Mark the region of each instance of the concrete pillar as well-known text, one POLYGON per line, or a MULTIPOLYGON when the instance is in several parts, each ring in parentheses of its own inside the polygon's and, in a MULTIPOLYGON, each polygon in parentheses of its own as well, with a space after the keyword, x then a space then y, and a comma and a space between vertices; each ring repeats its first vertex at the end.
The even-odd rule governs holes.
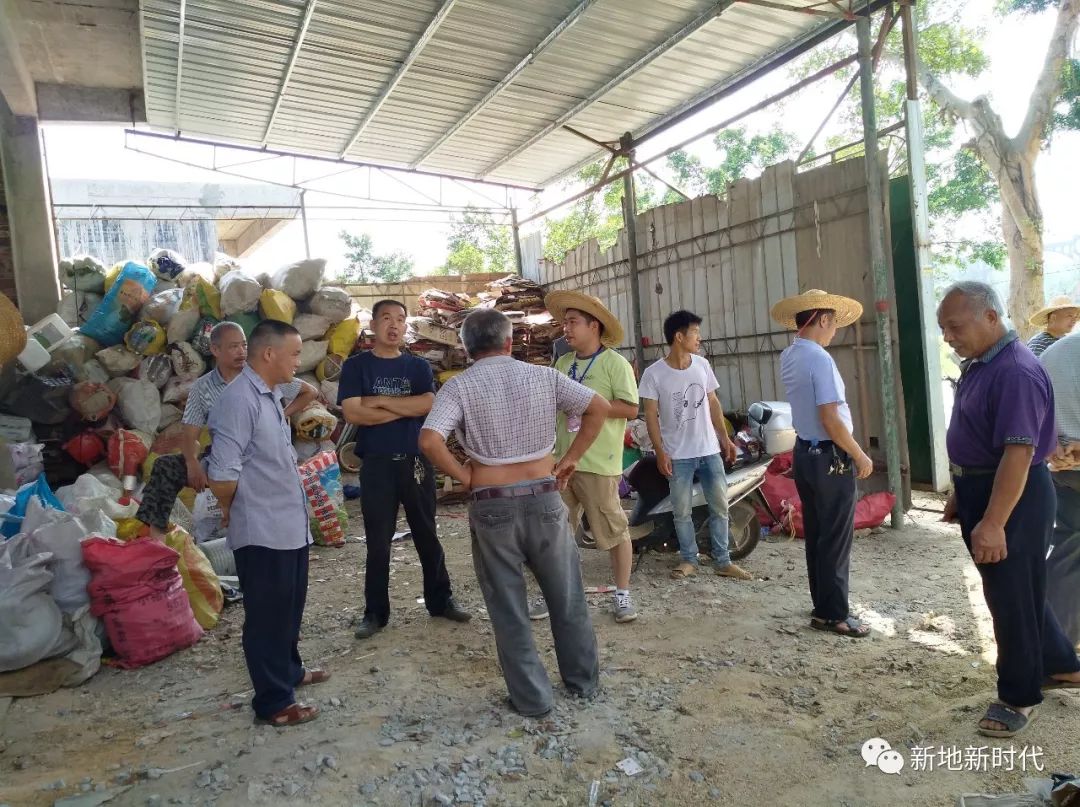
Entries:
POLYGON ((0 157, 17 298, 17 303, 25 321, 30 324, 55 311, 60 298, 60 285, 57 272, 57 259, 51 202, 46 166, 37 121, 31 117, 14 117, 0 98, 0 157))

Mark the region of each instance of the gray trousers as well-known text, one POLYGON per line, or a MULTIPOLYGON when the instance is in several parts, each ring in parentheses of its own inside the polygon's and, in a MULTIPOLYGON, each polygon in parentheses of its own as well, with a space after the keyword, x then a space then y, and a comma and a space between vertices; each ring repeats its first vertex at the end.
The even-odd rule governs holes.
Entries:
POLYGON ((597 690, 599 670, 597 645, 583 590, 578 551, 569 528, 567 510, 558 491, 513 498, 472 501, 469 511, 474 567, 494 631, 498 655, 512 703, 517 711, 526 716, 541 716, 553 707, 552 687, 535 645, 529 616, 523 565, 528 565, 540 586, 548 607, 559 670, 568 692, 589 698, 597 690))
POLYGON ((1057 496, 1056 524, 1052 539, 1053 549, 1047 561, 1047 600, 1071 643, 1075 646, 1080 646, 1080 471, 1065 471, 1052 474, 1057 496))

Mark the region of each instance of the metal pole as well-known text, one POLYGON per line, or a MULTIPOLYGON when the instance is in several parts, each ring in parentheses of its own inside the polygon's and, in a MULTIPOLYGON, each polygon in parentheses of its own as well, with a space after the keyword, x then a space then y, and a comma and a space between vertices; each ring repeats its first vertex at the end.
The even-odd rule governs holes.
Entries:
POLYGON ((305 251, 305 257, 309 259, 311 258, 310 248, 307 213, 305 200, 306 190, 301 190, 299 195, 301 216, 302 221, 305 251))
POLYGON ((931 483, 936 491, 945 491, 950 481, 945 434, 947 429, 941 380, 943 376, 939 354, 940 337, 935 315, 936 302, 934 293, 933 260, 930 249, 927 183, 921 110, 918 98, 916 29, 913 23, 911 2, 904 0, 900 8, 907 87, 906 122, 908 169, 911 188, 912 219, 922 332, 922 344, 925 361, 927 389, 926 401, 931 444, 931 483))
POLYGON ((523 259, 521 247, 519 226, 517 218, 517 214, 516 207, 511 207, 510 210, 513 241, 516 270, 519 276, 524 276, 523 267, 523 259))
POLYGON ((623 202, 624 227, 626 231, 631 298, 634 321, 634 351, 636 370, 639 376, 645 369, 645 364, 642 333, 641 301, 639 284, 636 230, 636 201, 633 178, 633 170, 636 165, 633 152, 633 141, 631 133, 626 132, 620 140, 620 147, 632 167, 623 176, 624 193, 623 202))
POLYGON ((889 488, 896 498, 891 523, 893 528, 901 528, 903 524, 903 495, 893 349, 891 312, 884 214, 884 182, 878 156, 877 130, 872 65, 870 20, 867 16, 860 16, 856 23, 859 50, 860 82, 864 136, 865 162, 871 259, 875 301, 882 407, 885 431, 885 445, 889 488))

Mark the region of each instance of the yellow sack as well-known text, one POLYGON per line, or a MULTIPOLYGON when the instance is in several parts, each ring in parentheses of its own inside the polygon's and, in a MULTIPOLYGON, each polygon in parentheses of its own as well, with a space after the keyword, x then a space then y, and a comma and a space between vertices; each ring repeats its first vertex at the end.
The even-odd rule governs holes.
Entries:
POLYGON ((436 380, 441 385, 465 371, 461 369, 452 369, 450 370, 443 370, 437 373, 436 374, 436 380))
POLYGON ((129 541, 133 540, 139 536, 145 526, 141 521, 133 517, 116 519, 117 531, 117 538, 123 541, 129 541))
POLYGON ((271 289, 267 289, 260 294, 259 309, 262 319, 271 319, 291 324, 296 314, 296 303, 283 292, 271 289))
POLYGON ((193 511, 197 493, 193 488, 185 487, 178 493, 178 498, 185 506, 189 511, 193 511))
POLYGON ((124 336, 124 344, 133 352, 143 356, 156 355, 164 352, 166 345, 166 332, 160 324, 152 320, 140 320, 133 325, 124 336))
POLYGON ((189 534, 181 527, 173 525, 165 537, 165 544, 180 554, 177 565, 196 620, 202 628, 209 630, 217 625, 224 605, 224 599, 219 580, 208 559, 189 534))
POLYGON ((103 292, 107 294, 122 270, 125 264, 121 262, 115 264, 112 268, 107 271, 105 275, 104 288, 103 292))
POLYGON ((339 380, 343 364, 346 359, 340 355, 328 354, 325 359, 318 364, 316 368, 316 377, 320 382, 325 381, 335 382, 339 380))
POLYGON ((150 478, 154 464, 160 455, 151 451, 150 451, 141 466, 141 472, 143 481, 148 482, 150 478))
POLYGON ((221 293, 212 283, 201 277, 197 277, 191 284, 186 287, 180 309, 185 310, 198 309, 203 317, 212 317, 217 320, 223 319, 220 305, 221 293))
POLYGON ((328 353, 348 358, 354 349, 360 333, 360 322, 354 317, 345 320, 332 327, 327 333, 326 337, 328 341, 328 353))

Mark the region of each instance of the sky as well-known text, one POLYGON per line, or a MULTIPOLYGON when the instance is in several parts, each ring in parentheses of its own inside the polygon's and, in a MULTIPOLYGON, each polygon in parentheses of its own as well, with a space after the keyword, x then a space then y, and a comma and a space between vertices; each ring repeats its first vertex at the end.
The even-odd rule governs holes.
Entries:
MULTIPOLYGON (((412 255, 421 274, 445 262, 448 227, 446 214, 395 210, 373 211, 369 205, 336 195, 307 193, 311 255, 327 258, 331 272, 344 265, 339 230, 370 234, 377 252, 401 251, 412 255), (363 205, 367 208, 342 212, 339 207, 363 205)), ((988 33, 985 45, 991 59, 991 69, 978 80, 955 81, 951 86, 961 96, 989 95, 1008 132, 1015 132, 1023 119, 1029 94, 1040 68, 1053 23, 1052 13, 1031 17, 1012 16, 1004 23, 991 14, 994 0, 969 0, 964 11, 967 24, 986 24, 988 33)), ((49 172, 53 178, 118 179, 170 182, 240 183, 246 181, 126 149, 122 127, 56 125, 45 128, 49 172)), ((1075 190, 1080 132, 1057 135, 1050 148, 1041 155, 1037 167, 1037 183, 1046 219, 1046 244, 1080 239, 1080 226, 1075 215, 1075 190)), ((383 207, 401 207, 401 202, 440 199, 446 204, 483 206, 500 200, 501 192, 490 187, 473 194, 459 184, 409 176, 402 181, 362 169, 327 180, 319 186, 341 194, 367 193, 384 200, 383 207)), ((836 82, 826 80, 806 89, 777 108, 757 113, 742 124, 752 131, 767 131, 780 121, 802 144, 811 136, 839 91, 836 82)), ((638 148, 639 159, 645 159, 782 89, 789 80, 785 71, 778 71, 638 148)), ((303 224, 294 220, 246 261, 254 270, 269 269, 304 256, 303 224)), ((208 150, 170 142, 134 138, 138 148, 208 165, 208 150)), ((555 185, 534 201, 520 193, 515 200, 519 208, 549 206, 573 192, 555 185)), ((280 160, 262 176, 289 183, 293 169, 280 160)), ((300 176, 319 176, 335 169, 324 163, 308 163, 297 168, 300 176)), ((709 162, 712 151, 710 135, 689 149, 709 162)), ((820 151, 825 138, 838 129, 833 123, 816 143, 820 151)), ((663 160, 650 166, 670 179, 663 160)), ((237 152, 232 159, 237 163, 251 158, 237 152)), ((882 128, 893 121, 879 121, 882 128)), ((245 171, 263 170, 246 166, 245 171)))

